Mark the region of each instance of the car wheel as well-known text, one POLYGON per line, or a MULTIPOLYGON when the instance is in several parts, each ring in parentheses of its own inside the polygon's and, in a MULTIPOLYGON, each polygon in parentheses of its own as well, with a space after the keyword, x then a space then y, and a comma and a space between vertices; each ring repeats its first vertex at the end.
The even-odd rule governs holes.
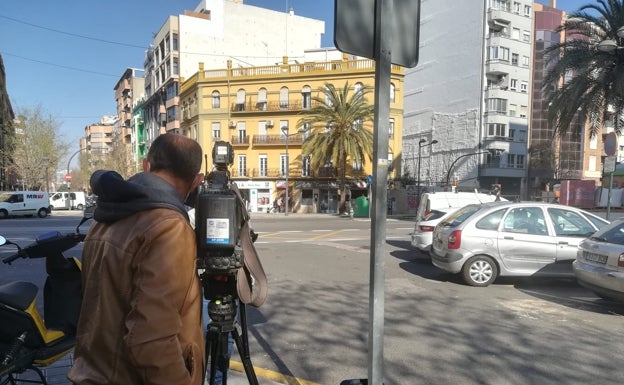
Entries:
POLYGON ((47 210, 44 208, 40 208, 37 215, 41 218, 45 218, 48 214, 47 210))
POLYGON ((3 219, 8 218, 8 212, 5 210, 0 210, 0 219, 3 219))
POLYGON ((468 285, 473 286, 484 287, 489 285, 497 278, 498 272, 497 266, 493 259, 487 256, 476 256, 469 259, 462 268, 462 275, 464 280, 468 285))

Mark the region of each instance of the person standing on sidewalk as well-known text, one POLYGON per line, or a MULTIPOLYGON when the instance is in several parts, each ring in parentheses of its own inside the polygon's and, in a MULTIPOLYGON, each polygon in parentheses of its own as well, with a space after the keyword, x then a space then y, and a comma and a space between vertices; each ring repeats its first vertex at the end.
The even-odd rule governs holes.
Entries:
POLYGON ((74 364, 67 375, 73 384, 103 385, 152 384, 202 385, 205 371, 205 353, 202 316, 202 288, 196 269, 197 254, 195 236, 183 202, 204 178, 200 172, 203 151, 197 142, 181 135, 167 133, 157 137, 152 144, 143 165, 144 172, 125 180, 114 171, 95 171, 90 182, 92 190, 98 197, 92 225, 84 242, 83 257, 83 302, 77 331, 74 364))

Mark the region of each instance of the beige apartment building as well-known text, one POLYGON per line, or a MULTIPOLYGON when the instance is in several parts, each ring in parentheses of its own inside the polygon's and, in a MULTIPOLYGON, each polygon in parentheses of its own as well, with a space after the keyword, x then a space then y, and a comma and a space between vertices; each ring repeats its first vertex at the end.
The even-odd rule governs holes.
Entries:
MULTIPOLYGON (((179 99, 181 108, 180 131, 198 141, 210 159, 215 141, 226 141, 232 144, 234 151, 234 163, 230 169, 232 179, 236 182, 252 212, 265 212, 270 209, 273 201, 282 196, 288 187, 289 206, 293 212, 308 213, 318 212, 331 213, 338 210, 339 195, 336 169, 330 164, 317 170, 310 169, 310 155, 302 153, 302 144, 309 133, 305 127, 298 127, 297 123, 313 105, 313 97, 323 96, 322 89, 327 82, 341 88, 347 83, 352 87, 374 86, 375 61, 368 59, 354 59, 343 54, 341 58, 334 60, 293 63, 286 57, 275 65, 234 68, 229 61, 227 68, 206 70, 201 62, 196 73, 181 83, 179 99)), ((389 155, 390 161, 389 179, 399 176, 401 159, 403 115, 403 87, 404 69, 394 65, 391 74, 391 97, 389 131, 389 155)), ((369 194, 366 177, 372 174, 371 160, 366 159, 364 164, 349 159, 346 175, 352 199, 369 194)), ((370 93, 367 97, 372 104, 375 94, 370 93)), ((372 122, 364 126, 372 131, 372 122)), ((212 161, 208 162, 207 170, 211 171, 212 161)))

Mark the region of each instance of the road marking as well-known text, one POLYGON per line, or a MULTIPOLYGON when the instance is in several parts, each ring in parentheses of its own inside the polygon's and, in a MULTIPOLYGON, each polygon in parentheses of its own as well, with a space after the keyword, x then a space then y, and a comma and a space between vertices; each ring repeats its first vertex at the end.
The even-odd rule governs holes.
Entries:
MULTIPOLYGON (((290 376, 277 372, 262 368, 258 368, 254 366, 253 369, 257 376, 261 377, 287 385, 321 385, 310 381, 290 376)), ((243 364, 236 361, 230 360, 230 368, 239 372, 245 373, 243 364)))
POLYGON ((324 238, 337 234, 341 233, 344 230, 337 230, 325 234, 321 234, 314 237, 309 238, 308 240, 311 241, 319 239, 324 238))

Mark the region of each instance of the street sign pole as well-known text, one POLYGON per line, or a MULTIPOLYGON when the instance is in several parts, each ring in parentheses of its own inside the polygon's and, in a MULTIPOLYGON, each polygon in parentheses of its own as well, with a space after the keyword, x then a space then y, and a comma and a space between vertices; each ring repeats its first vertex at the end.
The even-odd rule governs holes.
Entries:
POLYGON ((370 260, 369 313, 369 328, 368 349, 369 353, 368 378, 371 385, 383 385, 383 376, 384 314, 385 254, 387 207, 387 199, 389 116, 391 69, 391 57, 390 46, 392 29, 381 27, 392 25, 391 20, 393 1, 389 0, 376 1, 375 17, 374 56, 376 61, 375 70, 375 98, 373 150, 373 175, 372 206, 374 214, 371 218, 371 230, 370 249, 372 253, 370 260))

